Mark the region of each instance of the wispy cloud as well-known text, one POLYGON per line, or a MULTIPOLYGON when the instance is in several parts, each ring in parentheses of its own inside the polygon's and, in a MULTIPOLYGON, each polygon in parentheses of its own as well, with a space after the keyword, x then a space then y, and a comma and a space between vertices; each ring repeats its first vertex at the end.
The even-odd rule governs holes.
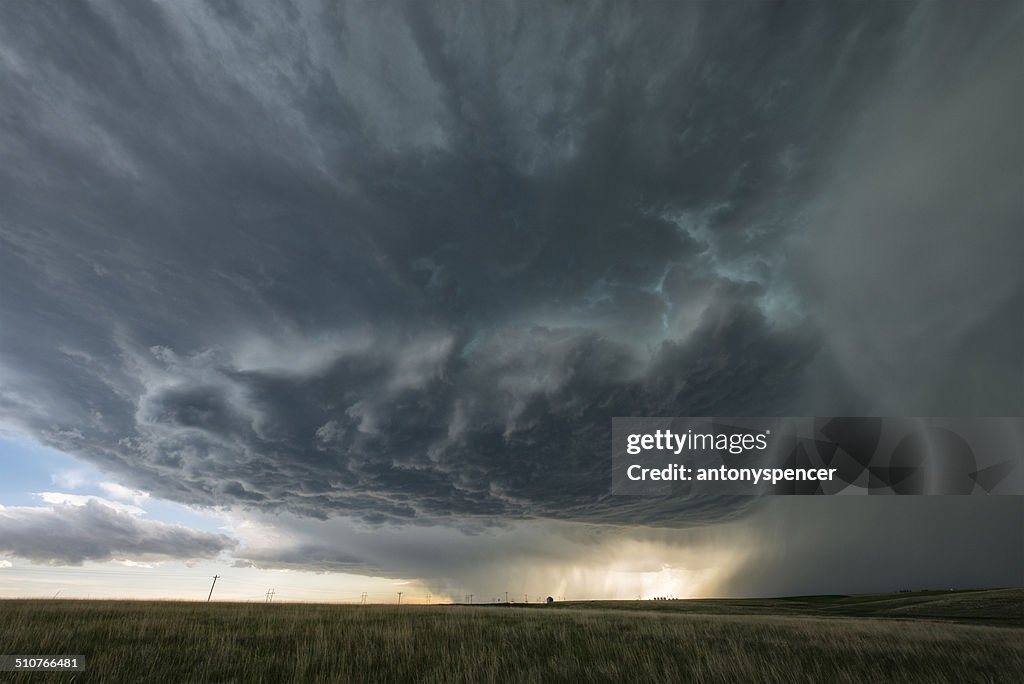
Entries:
POLYGON ((64 504, 72 506, 85 506, 90 503, 94 502, 123 514, 137 517, 145 515, 145 510, 140 507, 91 495, 80 495, 58 492, 38 492, 33 495, 48 503, 53 504, 64 504))
POLYGON ((51 480, 54 484, 66 489, 78 489, 93 482, 89 473, 83 469, 63 469, 56 472, 51 475, 51 480))
POLYGON ((151 496, 146 492, 132 489, 116 483, 107 481, 98 483, 99 488, 103 490, 107 495, 116 500, 124 502, 129 502, 140 505, 146 501, 151 496))

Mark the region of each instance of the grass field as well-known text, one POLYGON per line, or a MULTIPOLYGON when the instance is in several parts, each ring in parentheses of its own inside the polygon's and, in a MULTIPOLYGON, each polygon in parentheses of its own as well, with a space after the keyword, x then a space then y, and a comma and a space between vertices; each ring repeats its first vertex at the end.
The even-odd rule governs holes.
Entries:
POLYGON ((338 605, 24 600, 0 601, 0 654, 85 654, 86 673, 3 673, 4 681, 189 682, 631 682, 1019 682, 1024 668, 1024 589, 973 592, 935 592, 847 597, 807 597, 790 599, 641 602, 587 602, 529 606, 342 606, 338 605))

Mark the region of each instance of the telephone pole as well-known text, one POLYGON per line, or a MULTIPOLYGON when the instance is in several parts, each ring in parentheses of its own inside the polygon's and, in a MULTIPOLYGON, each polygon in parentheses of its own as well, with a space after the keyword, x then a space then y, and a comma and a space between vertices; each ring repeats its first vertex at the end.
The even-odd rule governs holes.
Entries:
POLYGON ((366 593, 365 591, 361 593, 360 604, 360 605, 364 605, 366 604, 367 596, 367 591, 366 593))
POLYGON ((270 603, 272 602, 275 591, 273 588, 267 590, 266 597, 266 603, 270 603))
POLYGON ((426 596, 426 603, 429 607, 430 604, 431 598, 431 593, 428 592, 426 596))
POLYGON ((404 592, 399 591, 398 593, 397 591, 398 599, 398 603, 399 607, 401 605, 401 601, 402 595, 404 592))
POLYGON ((504 592, 505 596, 505 602, 507 605, 508 601, 508 591, 506 591, 504 592))
POLYGON ((216 573, 213 577, 213 582, 212 582, 210 591, 208 595, 208 602, 210 602, 212 595, 213 590, 217 580, 220 577, 216 573))
POLYGON ((471 606, 473 603, 473 594, 470 594, 469 597, 469 602, 471 606))

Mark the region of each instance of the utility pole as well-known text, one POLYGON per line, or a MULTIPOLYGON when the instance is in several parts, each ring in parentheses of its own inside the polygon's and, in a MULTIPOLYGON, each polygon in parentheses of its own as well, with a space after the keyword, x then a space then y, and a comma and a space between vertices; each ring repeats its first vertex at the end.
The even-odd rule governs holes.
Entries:
POLYGON ((399 591, 398 593, 397 591, 398 599, 398 603, 399 607, 401 605, 401 601, 402 595, 404 592, 399 591))
POLYGON ((528 594, 524 594, 524 603, 528 603, 528 594))
POLYGON ((471 606, 473 603, 473 596, 475 596, 471 593, 469 596, 469 602, 471 606))
POLYGON ((505 596, 505 602, 507 605, 508 601, 508 591, 506 591, 504 592, 505 596))
POLYGON ((360 604, 360 605, 364 605, 366 604, 367 596, 367 591, 366 593, 365 591, 361 593, 360 604))
POLYGON ((275 591, 273 588, 267 590, 266 597, 266 603, 270 603, 272 602, 275 591))
POLYGON ((431 593, 428 592, 426 596, 426 603, 429 607, 430 604, 431 598, 431 593))
POLYGON ((210 602, 212 595, 213 590, 217 580, 220 576, 216 574, 213 576, 213 580, 210 591, 208 595, 208 602, 210 602))

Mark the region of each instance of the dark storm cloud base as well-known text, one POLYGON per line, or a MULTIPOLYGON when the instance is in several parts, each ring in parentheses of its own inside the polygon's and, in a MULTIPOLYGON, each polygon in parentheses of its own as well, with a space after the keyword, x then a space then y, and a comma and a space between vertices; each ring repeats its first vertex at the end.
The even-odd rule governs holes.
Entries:
POLYGON ((1021 272, 1021 3, 844 3, 415 3, 253 2, 244 3, 0 3, 0 415, 0 426, 93 464, 123 484, 178 503, 321 519, 347 516, 368 523, 474 524, 535 518, 600 523, 685 525, 721 522, 749 509, 750 497, 612 498, 607 450, 611 417, 626 415, 1021 415, 1024 288, 1021 272))
POLYGON ((669 495, 780 494, 789 495, 874 494, 911 495, 1024 495, 1024 418, 909 418, 851 417, 747 418, 651 418, 613 418, 612 443, 612 493, 622 495, 669 495))

